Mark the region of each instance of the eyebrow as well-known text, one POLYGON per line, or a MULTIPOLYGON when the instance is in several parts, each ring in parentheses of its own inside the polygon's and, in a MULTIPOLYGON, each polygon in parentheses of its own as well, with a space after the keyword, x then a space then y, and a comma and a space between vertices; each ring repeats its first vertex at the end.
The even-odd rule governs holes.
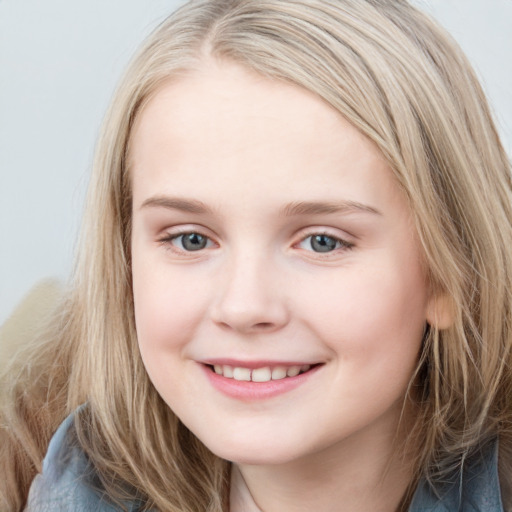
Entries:
POLYGON ((209 214, 213 212, 209 207, 200 201, 193 199, 189 199, 165 196, 154 196, 144 201, 140 207, 141 209, 149 207, 159 207, 168 209, 184 211, 184 212, 196 214, 209 214))
MULTIPOLYGON (((284 216, 317 215, 324 214, 343 213, 360 212, 378 215, 382 215, 380 211, 368 205, 354 201, 345 200, 333 202, 307 201, 293 202, 287 205, 281 210, 280 215, 284 216)), ((146 199, 142 204, 140 209, 151 207, 156 207, 186 212, 196 214, 212 214, 213 210, 202 202, 194 199, 165 196, 156 196, 146 199)))
POLYGON ((383 215, 380 211, 371 206, 354 201, 344 200, 345 201, 327 202, 294 202, 284 207, 282 211, 282 216, 292 216, 307 215, 340 213, 363 212, 378 215, 383 215))

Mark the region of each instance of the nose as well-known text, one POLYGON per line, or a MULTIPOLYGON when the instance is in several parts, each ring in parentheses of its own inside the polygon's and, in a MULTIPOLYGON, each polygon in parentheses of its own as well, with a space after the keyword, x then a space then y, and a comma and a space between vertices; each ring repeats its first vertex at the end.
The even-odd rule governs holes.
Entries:
POLYGON ((289 322, 289 314, 287 302, 285 296, 285 288, 277 270, 267 259, 250 256, 241 256, 229 262, 223 270, 217 297, 212 309, 212 320, 223 328, 246 334, 254 334, 279 330, 289 322))

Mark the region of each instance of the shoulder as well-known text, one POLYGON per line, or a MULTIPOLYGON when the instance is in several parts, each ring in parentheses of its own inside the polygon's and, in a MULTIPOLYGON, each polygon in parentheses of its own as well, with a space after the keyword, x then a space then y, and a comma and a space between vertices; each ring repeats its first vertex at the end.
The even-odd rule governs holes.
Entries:
POLYGON ((498 462, 501 491, 504 508, 505 512, 512 512, 512 441, 511 434, 509 431, 507 436, 503 435, 500 439, 499 452, 499 464, 498 462))
MULTIPOLYGON (((109 503, 104 495, 94 487, 95 473, 85 454, 76 441, 74 434, 74 426, 75 414, 72 414, 62 423, 52 438, 44 461, 42 473, 36 476, 31 486, 27 503, 26 512, 62 512, 66 511, 83 512, 113 512, 121 509, 109 503)), ((132 506, 127 510, 135 510, 132 506)))
POLYGON ((500 483, 498 473, 498 441, 487 445, 462 461, 458 470, 441 482, 432 484, 424 479, 420 483, 414 497, 411 507, 409 512, 449 512, 453 510, 462 510, 466 512, 504 512, 500 489, 500 483))

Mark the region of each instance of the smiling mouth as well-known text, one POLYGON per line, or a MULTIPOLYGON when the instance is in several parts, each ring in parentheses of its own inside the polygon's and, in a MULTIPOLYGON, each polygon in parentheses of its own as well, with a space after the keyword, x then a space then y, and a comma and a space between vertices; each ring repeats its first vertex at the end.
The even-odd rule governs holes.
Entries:
POLYGON ((252 369, 244 367, 240 367, 229 365, 206 365, 215 373, 220 376, 238 381, 253 382, 265 382, 281 380, 297 376, 309 372, 320 364, 303 364, 305 365, 281 366, 268 366, 252 369))

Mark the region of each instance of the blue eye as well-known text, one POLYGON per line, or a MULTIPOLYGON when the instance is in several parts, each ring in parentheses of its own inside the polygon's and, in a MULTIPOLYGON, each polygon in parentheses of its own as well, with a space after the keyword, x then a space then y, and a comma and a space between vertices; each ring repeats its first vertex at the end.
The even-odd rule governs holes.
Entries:
POLYGON ((189 233, 185 233, 172 237, 171 240, 172 245, 178 246, 181 249, 185 251, 198 251, 210 246, 211 242, 208 237, 207 237, 195 232, 191 232, 189 233))
POLYGON ((314 252, 321 253, 326 253, 331 252, 337 249, 344 248, 350 248, 352 245, 337 238, 324 234, 316 234, 307 237, 301 241, 300 246, 303 249, 310 250, 314 252))

